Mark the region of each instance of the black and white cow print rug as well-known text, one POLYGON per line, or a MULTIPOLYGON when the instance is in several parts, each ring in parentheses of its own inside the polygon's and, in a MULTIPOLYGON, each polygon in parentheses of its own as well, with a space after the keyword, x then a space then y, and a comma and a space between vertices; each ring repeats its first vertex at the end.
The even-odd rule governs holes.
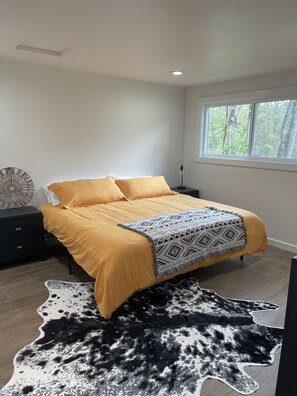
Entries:
POLYGON ((276 305, 265 302, 225 299, 213 291, 200 288, 197 279, 182 280, 179 284, 165 282, 135 294, 107 321, 100 317, 93 296, 93 283, 73 283, 58 281, 47 281, 46 285, 49 290, 49 299, 37 310, 44 320, 40 330, 40 337, 17 354, 14 361, 15 369, 11 380, 0 392, 0 396, 27 395, 142 396, 157 395, 172 395, 177 396, 200 395, 202 383, 208 378, 214 378, 222 381, 241 394, 250 394, 258 388, 257 383, 244 371, 244 367, 251 365, 267 365, 273 362, 275 349, 282 343, 282 329, 258 325, 253 319, 252 312, 277 309, 276 305))

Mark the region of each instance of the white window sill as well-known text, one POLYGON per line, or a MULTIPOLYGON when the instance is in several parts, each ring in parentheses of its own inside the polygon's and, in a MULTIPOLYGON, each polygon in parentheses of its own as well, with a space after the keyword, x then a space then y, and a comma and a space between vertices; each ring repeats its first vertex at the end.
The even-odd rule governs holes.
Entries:
POLYGON ((228 159, 224 158, 204 157, 198 157, 195 162, 200 163, 210 164, 224 166, 243 167, 263 169, 272 170, 284 171, 289 172, 297 172, 297 163, 295 163, 271 162, 263 160, 263 161, 247 159, 228 159))

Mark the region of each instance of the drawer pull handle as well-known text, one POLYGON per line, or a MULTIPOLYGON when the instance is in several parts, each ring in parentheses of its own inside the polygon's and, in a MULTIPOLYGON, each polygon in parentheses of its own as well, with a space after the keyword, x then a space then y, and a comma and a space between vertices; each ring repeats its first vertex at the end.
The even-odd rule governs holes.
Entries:
POLYGON ((23 248, 23 246, 22 245, 18 245, 17 248, 19 250, 23 248))
POLYGON ((16 231, 21 231, 22 229, 22 227, 16 227, 16 231))

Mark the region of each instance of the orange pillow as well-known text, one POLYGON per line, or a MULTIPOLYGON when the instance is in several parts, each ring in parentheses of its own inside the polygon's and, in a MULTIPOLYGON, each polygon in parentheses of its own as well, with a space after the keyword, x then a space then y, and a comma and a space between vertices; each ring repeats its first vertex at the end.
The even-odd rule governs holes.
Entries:
POLYGON ((174 195, 175 193, 171 191, 163 176, 158 176, 154 177, 134 178, 129 179, 119 180, 115 181, 117 185, 125 196, 127 200, 133 200, 145 198, 157 197, 167 195, 174 195))
POLYGON ((125 198, 123 194, 111 178, 102 178, 100 179, 89 179, 72 181, 68 181, 53 183, 47 187, 48 189, 54 192, 59 199, 62 207, 67 208, 82 206, 87 206, 95 204, 103 204, 121 200, 125 198))

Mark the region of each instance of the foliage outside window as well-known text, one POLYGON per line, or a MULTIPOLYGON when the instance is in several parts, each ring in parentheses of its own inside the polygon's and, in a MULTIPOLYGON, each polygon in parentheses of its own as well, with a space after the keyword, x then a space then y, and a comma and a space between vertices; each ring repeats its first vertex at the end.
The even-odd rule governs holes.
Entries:
POLYGON ((297 100, 283 100, 277 101, 242 104, 237 104, 210 106, 205 106, 205 119, 204 140, 202 156, 210 157, 225 158, 259 159, 275 161, 291 161, 296 162, 297 156, 297 100))

